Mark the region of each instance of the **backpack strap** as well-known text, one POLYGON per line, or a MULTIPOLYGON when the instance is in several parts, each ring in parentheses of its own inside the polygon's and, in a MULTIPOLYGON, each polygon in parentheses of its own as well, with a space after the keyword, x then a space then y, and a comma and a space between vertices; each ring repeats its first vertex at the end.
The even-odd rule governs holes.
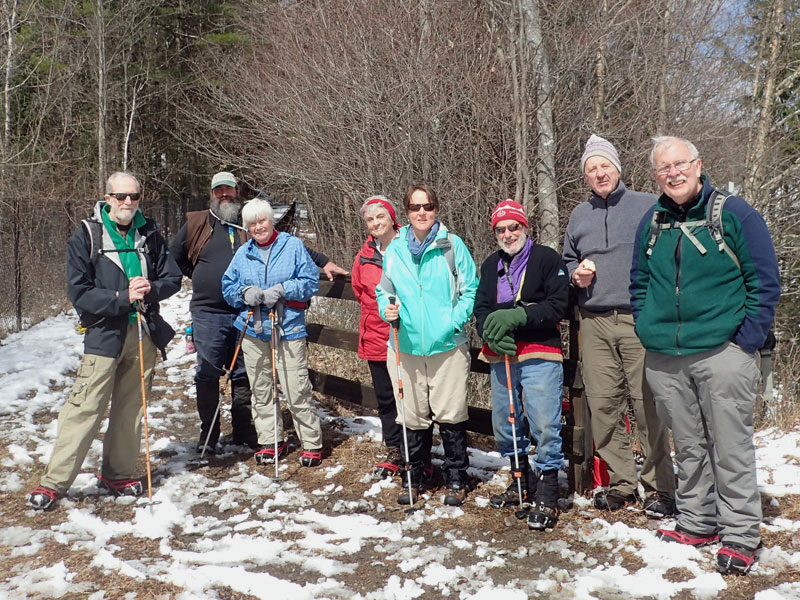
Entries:
POLYGON ((450 238, 450 232, 448 231, 445 238, 436 240, 434 244, 435 247, 443 250, 448 267, 453 280, 453 287, 456 301, 460 295, 459 282, 459 273, 455 261, 453 244, 450 238))
POLYGON ((710 234, 718 246, 720 252, 726 252, 736 265, 741 272, 741 265, 739 260, 735 253, 725 241, 722 220, 724 204, 731 194, 726 194, 715 188, 708 202, 707 211, 707 226, 710 234))
POLYGON ((93 266, 96 265, 99 255, 103 253, 102 243, 102 224, 94 219, 83 219, 82 224, 85 228, 89 237, 90 243, 90 261, 93 266))

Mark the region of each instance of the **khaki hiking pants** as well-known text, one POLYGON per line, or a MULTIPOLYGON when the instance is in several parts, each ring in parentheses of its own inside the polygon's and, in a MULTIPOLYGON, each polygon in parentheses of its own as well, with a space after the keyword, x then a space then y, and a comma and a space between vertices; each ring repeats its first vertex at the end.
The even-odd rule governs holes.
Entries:
MULTIPOLYGON (((466 343, 451 350, 427 356, 419 356, 400 352, 400 360, 404 397, 406 426, 413 430, 425 430, 434 423, 457 424, 468 420, 466 396, 470 362, 466 343)), ((387 365, 396 397, 398 389, 396 355, 393 347, 388 347, 387 365)), ((397 424, 402 422, 401 406, 398 398, 397 403, 397 424)))
MULTIPOLYGON (((135 470, 141 443, 141 422, 143 415, 137 324, 128 325, 123 349, 118 359, 90 354, 84 356, 69 396, 59 414, 57 439, 41 485, 65 494, 78 474, 110 404, 108 427, 103 440, 103 458, 101 474, 108 479, 135 479, 135 470)), ((150 399, 154 369, 158 352, 148 335, 143 335, 143 359, 146 395, 150 399)))
MULTIPOLYGON (((276 351, 276 365, 279 382, 290 411, 297 435, 304 450, 318 450, 322 448, 322 431, 315 400, 312 395, 312 387, 308 375, 306 337, 292 340, 278 340, 276 351)), ((252 414, 260 445, 269 446, 273 445, 277 425, 277 436, 279 445, 284 441, 283 422, 279 408, 276 424, 272 388, 272 363, 270 342, 246 335, 241 346, 252 391, 252 414)))

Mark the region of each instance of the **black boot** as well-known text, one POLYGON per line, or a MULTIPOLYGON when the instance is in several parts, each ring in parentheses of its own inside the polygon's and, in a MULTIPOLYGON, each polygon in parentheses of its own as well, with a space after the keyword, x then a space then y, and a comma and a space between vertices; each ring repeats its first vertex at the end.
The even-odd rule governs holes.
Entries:
POLYGON ((521 485, 523 497, 522 502, 524 508, 529 508, 533 502, 535 497, 537 485, 537 479, 531 470, 529 460, 527 454, 516 457, 512 456, 509 457, 511 465, 512 479, 510 484, 505 492, 491 496, 490 501, 490 505, 495 508, 502 508, 508 506, 519 506, 519 487, 517 479, 521 485), (518 460, 519 466, 518 470, 516 466, 518 460))
POLYGON ((231 438, 233 443, 237 445, 245 445, 254 449, 258 447, 258 437, 252 420, 251 399, 251 390, 248 379, 237 381, 232 381, 232 401, 231 410, 232 432, 231 438))
POLYGON ((467 443, 466 422, 454 424, 439 423, 439 431, 444 449, 445 456, 443 464, 443 472, 445 480, 446 490, 444 503, 449 505, 460 506, 466 498, 469 487, 467 472, 469 461, 467 450, 467 443))
POLYGON ((202 381, 196 383, 197 408, 201 423, 201 432, 196 451, 201 452, 208 436, 209 430, 211 428, 211 435, 208 439, 208 446, 205 453, 213 453, 219 439, 220 433, 219 413, 215 421, 214 417, 219 401, 219 385, 218 381, 202 381), (212 430, 212 421, 214 421, 212 430))
POLYGON ((397 503, 401 505, 417 505, 420 500, 420 489, 423 471, 423 463, 418 462, 407 465, 407 472, 403 472, 403 492, 397 497, 397 503))
POLYGON ((429 450, 424 447, 426 439, 426 430, 414 430, 406 428, 406 437, 408 445, 408 450, 409 462, 401 473, 402 477, 403 493, 396 499, 399 504, 407 505, 412 503, 416 504, 420 498, 419 490, 424 476, 424 469, 425 465, 422 458, 429 450), (410 480, 410 490, 409 487, 409 478, 410 480))
POLYGON ((540 473, 537 487, 535 507, 531 509, 528 518, 528 523, 529 529, 536 530, 542 530, 552 528, 556 525, 558 518, 558 506, 557 502, 559 497, 558 474, 558 469, 552 469, 540 473))

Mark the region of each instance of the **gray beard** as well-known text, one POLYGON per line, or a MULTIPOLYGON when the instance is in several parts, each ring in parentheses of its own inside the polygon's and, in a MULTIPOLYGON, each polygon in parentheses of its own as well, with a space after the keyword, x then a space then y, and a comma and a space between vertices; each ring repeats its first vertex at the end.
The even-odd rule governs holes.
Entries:
POLYGON ((211 199, 210 206, 215 215, 222 220, 233 223, 238 223, 240 212, 243 205, 239 202, 227 202, 223 204, 216 199, 211 199))

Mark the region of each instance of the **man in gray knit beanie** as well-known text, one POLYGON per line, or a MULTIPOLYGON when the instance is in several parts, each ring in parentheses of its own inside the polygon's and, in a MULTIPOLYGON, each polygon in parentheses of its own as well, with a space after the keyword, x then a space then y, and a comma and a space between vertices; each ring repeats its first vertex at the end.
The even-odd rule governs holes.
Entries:
POLYGON ((582 374, 591 415, 591 428, 597 454, 607 464, 609 475, 608 489, 595 495, 595 506, 600 509, 614 511, 636 502, 639 481, 629 435, 626 430, 627 388, 633 405, 637 432, 645 458, 640 477, 645 493, 644 508, 646 515, 655 518, 671 517, 675 511, 674 495, 675 481, 666 428, 656 414, 653 398, 644 378, 644 350, 635 333, 628 290, 635 233, 642 216, 655 204, 656 196, 627 189, 621 179, 621 164, 615 147, 607 139, 591 134, 581 158, 584 180, 591 191, 589 199, 576 207, 571 214, 565 235, 563 258, 568 268, 572 285, 577 288, 580 313, 582 374))

